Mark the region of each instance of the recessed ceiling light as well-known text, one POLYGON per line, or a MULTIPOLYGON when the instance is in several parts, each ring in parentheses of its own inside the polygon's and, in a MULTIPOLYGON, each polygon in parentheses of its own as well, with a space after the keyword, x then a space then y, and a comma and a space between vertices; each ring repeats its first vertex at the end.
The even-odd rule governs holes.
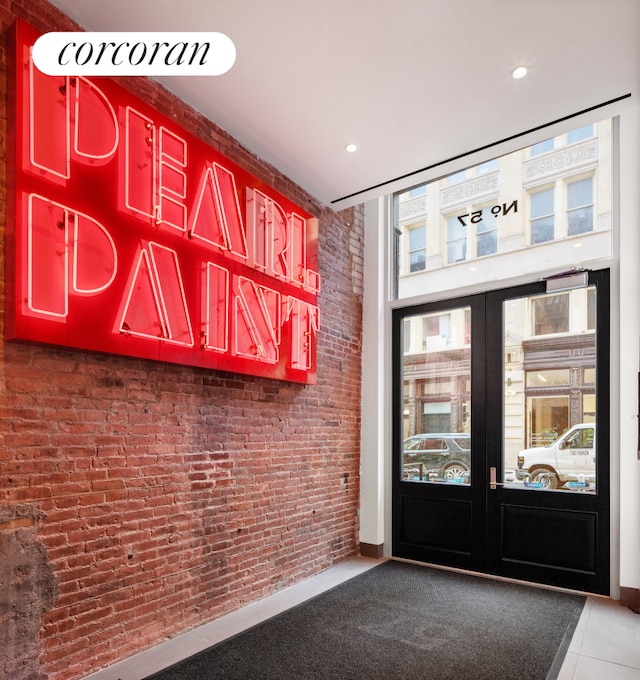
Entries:
POLYGON ((347 145, 346 144, 345 150, 350 153, 354 153, 358 148, 356 144, 351 143, 347 145))
POLYGON ((524 77, 527 73, 527 68, 524 66, 519 66, 513 70, 512 73, 512 77, 516 79, 520 79, 524 77))

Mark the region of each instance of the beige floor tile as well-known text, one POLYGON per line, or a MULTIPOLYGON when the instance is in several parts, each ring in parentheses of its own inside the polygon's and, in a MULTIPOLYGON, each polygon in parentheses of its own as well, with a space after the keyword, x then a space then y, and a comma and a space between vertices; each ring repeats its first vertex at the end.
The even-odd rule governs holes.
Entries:
POLYGON ((571 652, 567 652, 565 659, 556 680, 574 680, 574 674, 577 662, 579 658, 578 654, 571 652))
POLYGON ((625 666, 583 656, 579 656, 573 678, 575 680, 640 680, 640 669, 625 666))
POLYGON ((633 668, 640 669, 640 616, 616 602, 599 598, 590 598, 591 606, 586 626, 579 651, 579 655, 614 663, 633 668))

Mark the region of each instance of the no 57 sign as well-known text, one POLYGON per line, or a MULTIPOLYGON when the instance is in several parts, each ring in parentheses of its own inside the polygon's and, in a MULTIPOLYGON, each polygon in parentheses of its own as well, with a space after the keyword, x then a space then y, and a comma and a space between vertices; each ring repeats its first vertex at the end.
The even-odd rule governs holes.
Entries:
POLYGON ((310 383, 315 382, 315 353, 318 325, 317 220, 111 80, 44 75, 33 66, 30 50, 39 33, 21 21, 15 25, 9 108, 11 138, 9 164, 9 210, 7 236, 7 337, 310 383))

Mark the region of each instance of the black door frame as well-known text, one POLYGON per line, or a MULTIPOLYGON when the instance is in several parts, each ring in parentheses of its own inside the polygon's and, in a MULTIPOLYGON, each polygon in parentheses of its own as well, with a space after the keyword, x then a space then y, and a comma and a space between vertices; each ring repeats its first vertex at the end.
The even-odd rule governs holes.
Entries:
POLYGON ((610 387, 610 317, 609 270, 589 272, 589 285, 597 285, 597 327, 596 448, 597 494, 537 491, 489 485, 489 467, 496 467, 498 480, 502 479, 503 376, 502 305, 504 300, 544 293, 546 285, 542 282, 393 310, 392 358, 393 362, 393 410, 392 555, 400 557, 607 595, 610 591, 610 476, 609 455, 610 435, 609 393, 610 387), (402 322, 405 317, 468 306, 472 307, 472 318, 482 316, 483 324, 472 323, 472 420, 472 466, 470 486, 414 483, 402 481, 402 322), (553 527, 560 521, 572 530, 562 531, 560 547, 569 561, 550 566, 539 562, 523 544, 518 547, 518 532, 537 537, 542 553, 554 556, 556 549, 541 527, 553 527), (568 564, 575 553, 576 565, 568 564))
POLYGON ((485 495, 484 481, 486 462, 484 414, 485 390, 485 334, 483 325, 473 323, 473 317, 484 317, 485 293, 453 298, 392 310, 392 412, 392 452, 392 554, 396 556, 481 572, 485 571, 484 551, 486 542, 485 495), (473 355, 471 363, 471 399, 473 416, 471 420, 471 438, 473 450, 473 463, 471 469, 471 482, 470 486, 458 485, 421 484, 402 481, 402 459, 403 425, 401 416, 403 407, 402 364, 402 322, 405 317, 469 306, 472 310, 471 343, 473 355), (425 514, 437 513, 440 525, 404 526, 401 518, 415 516, 418 523, 425 514))

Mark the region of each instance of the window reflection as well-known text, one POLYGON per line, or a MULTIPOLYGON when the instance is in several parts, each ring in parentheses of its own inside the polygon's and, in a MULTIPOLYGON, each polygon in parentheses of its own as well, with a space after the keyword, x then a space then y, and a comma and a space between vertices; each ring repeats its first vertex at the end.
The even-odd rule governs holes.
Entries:
POLYGON ((578 181, 567 184, 567 211, 568 235, 571 236, 592 231, 593 229, 593 182, 591 177, 589 177, 578 181))
POLYGON ((530 199, 530 206, 531 222, 530 226, 531 236, 531 243, 535 244, 553 240, 554 238, 554 193, 553 189, 549 189, 531 194, 530 199))
POLYGON ((409 231, 409 267, 411 272, 420 271, 426 269, 426 226, 417 227, 409 231))
POLYGON ((561 385, 568 386, 570 382, 570 373, 569 369, 553 369, 543 370, 526 371, 526 383, 528 387, 549 387, 561 385))
POLYGON ((589 138, 594 135, 594 125, 588 125, 569 132, 567 134, 567 143, 572 144, 589 138))
POLYGON ((455 217, 450 217, 447 221, 447 262, 452 263, 464 261, 467 255, 467 231, 465 226, 455 217))
POLYGON ((553 150, 554 146, 554 139, 548 139, 533 145, 529 148, 529 153, 531 157, 534 157, 548 152, 553 150))
POLYGON ((533 334, 536 336, 569 332, 569 327, 570 295, 568 292, 559 294, 549 295, 533 298, 531 302, 531 307, 533 319, 533 334))
POLYGON ((489 211, 483 211, 484 216, 482 221, 476 223, 476 256, 480 257, 493 254, 497 252, 498 235, 497 218, 489 211))

